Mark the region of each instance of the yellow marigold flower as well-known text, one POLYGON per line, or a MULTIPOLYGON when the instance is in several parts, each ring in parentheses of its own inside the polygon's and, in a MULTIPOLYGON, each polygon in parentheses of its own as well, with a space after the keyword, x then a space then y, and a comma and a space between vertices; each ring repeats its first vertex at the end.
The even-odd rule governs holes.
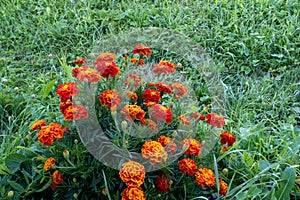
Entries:
POLYGON ((154 164, 159 162, 166 161, 168 156, 168 155, 161 143, 154 141, 148 140, 143 144, 143 148, 141 149, 142 155, 145 158, 150 158, 150 164, 154 165, 154 164))
POLYGON ((50 169, 54 166, 56 162, 55 158, 51 157, 49 157, 46 161, 44 165, 44 170, 46 171, 50 169))
POLYGON ((226 182, 221 179, 219 181, 220 185, 220 189, 219 194, 221 196, 227 195, 226 194, 228 190, 228 186, 226 182))
POLYGON ((195 174, 197 184, 202 187, 210 187, 215 185, 216 183, 215 176, 212 170, 204 168, 200 168, 195 174))
POLYGON ((129 187, 125 189, 124 189, 122 193, 122 197, 121 200, 146 200, 143 190, 139 187, 129 187))
POLYGON ((119 175, 122 180, 125 184, 129 186, 138 187, 142 184, 144 183, 145 174, 145 170, 144 166, 137 162, 133 161, 128 161, 122 165, 122 167, 119 172, 119 175))
POLYGON ((41 127, 46 126, 46 121, 44 120, 39 120, 35 122, 30 128, 32 130, 42 129, 41 128, 41 127))

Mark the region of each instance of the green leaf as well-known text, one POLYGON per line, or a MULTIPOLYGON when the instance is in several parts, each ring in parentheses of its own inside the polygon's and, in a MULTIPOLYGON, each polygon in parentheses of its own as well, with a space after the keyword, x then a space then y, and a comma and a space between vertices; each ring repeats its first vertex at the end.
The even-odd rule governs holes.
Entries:
POLYGON ((247 163, 248 166, 251 167, 254 161, 253 160, 251 156, 245 151, 243 153, 243 158, 242 158, 245 163, 247 163))
POLYGON ((46 97, 48 96, 52 89, 55 83, 55 80, 52 80, 52 81, 45 85, 44 86, 42 90, 39 95, 40 96, 42 100, 46 97))
POLYGON ((60 63, 62 67, 67 75, 68 79, 71 79, 72 77, 72 67, 68 66, 65 61, 59 60, 60 63))
POLYGON ((8 166, 2 165, 0 165, 0 175, 9 175, 10 174, 10 170, 6 167, 8 166))
POLYGON ((51 183, 52 183, 52 179, 50 177, 48 181, 41 189, 40 187, 40 189, 35 191, 35 193, 38 193, 43 191, 50 187, 51 183))
POLYGON ((282 174, 282 178, 283 180, 280 184, 280 186, 278 190, 275 194, 278 200, 286 200, 290 199, 290 194, 295 184, 296 175, 295 171, 291 168, 290 167, 286 167, 282 174))
POLYGON ((20 168, 20 164, 25 160, 26 160, 26 158, 20 154, 12 154, 8 155, 5 159, 5 163, 8 170, 9 169, 10 172, 13 173, 17 172, 20 168))
POLYGON ((23 186, 18 183, 14 181, 9 179, 8 181, 7 179, 7 181, 13 189, 17 190, 19 193, 23 193, 25 190, 23 186))

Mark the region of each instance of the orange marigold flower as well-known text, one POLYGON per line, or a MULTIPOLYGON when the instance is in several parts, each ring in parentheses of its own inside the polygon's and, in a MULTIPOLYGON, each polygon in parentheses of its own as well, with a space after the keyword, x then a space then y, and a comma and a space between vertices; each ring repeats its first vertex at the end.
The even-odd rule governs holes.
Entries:
POLYGON ((137 162, 133 161, 130 161, 123 163, 122 167, 119 172, 119 175, 122 180, 125 184, 129 186, 138 187, 142 184, 144 183, 145 174, 145 170, 144 166, 137 162))
POLYGON ((197 184, 202 187, 210 187, 215 185, 216 183, 215 176, 212 170, 204 168, 200 168, 195 174, 197 184))
POLYGON ((164 175, 161 173, 159 173, 159 175, 154 181, 156 188, 160 191, 164 192, 168 192, 171 184, 171 180, 166 177, 166 175, 164 175))
POLYGON ((134 47, 133 52, 135 54, 140 54, 147 57, 151 57, 149 56, 153 53, 152 52, 150 48, 145 46, 142 44, 138 44, 134 47))
POLYGON ((128 187, 122 191, 122 196, 121 200, 146 200, 146 198, 143 191, 140 187, 128 187))
POLYGON ((192 176, 196 173, 197 169, 197 165, 195 161, 189 158, 185 158, 181 160, 178 163, 179 169, 183 172, 181 173, 185 173, 189 175, 187 176, 192 176))
POLYGON ((44 126, 46 126, 46 121, 44 120, 39 120, 35 122, 30 128, 31 130, 35 130, 39 129, 44 126))
POLYGON ((87 79, 88 82, 98 82, 102 77, 99 75, 97 70, 91 68, 86 66, 83 66, 79 68, 74 68, 73 71, 73 77, 77 78, 80 81, 84 81, 82 80, 87 79))
POLYGON ((138 63, 139 59, 137 58, 134 58, 130 59, 131 64, 132 63, 136 63, 134 64, 138 63))
POLYGON ((146 113, 145 112, 140 106, 134 105, 126 105, 126 106, 122 108, 120 112, 121 112, 121 113, 126 115, 125 118, 126 120, 131 121, 133 119, 140 121, 143 120, 146 113))
POLYGON ((177 99, 179 99, 179 98, 188 94, 188 88, 184 85, 178 82, 173 82, 175 83, 170 84, 170 86, 172 90, 172 92, 174 92, 176 96, 177 99))
POLYGON ((61 139, 63 137, 64 131, 60 124, 56 123, 50 123, 50 124, 47 128, 49 129, 52 134, 54 139, 61 139))
POLYGON ((44 170, 46 171, 50 169, 54 166, 56 162, 55 158, 51 157, 47 159, 44 165, 44 170))
POLYGON ((185 116, 181 115, 177 117, 178 121, 179 119, 180 121, 183 125, 189 126, 190 124, 190 120, 185 116))
POLYGON ((168 160, 167 159, 168 155, 161 143, 154 141, 148 140, 143 144, 143 148, 141 149, 142 155, 143 157, 147 159, 149 158, 150 160, 150 164, 155 165, 153 164, 157 163, 168 160))
POLYGON ((140 85, 141 79, 142 81, 141 77, 135 74, 129 74, 129 77, 128 75, 127 79, 124 80, 124 84, 128 87, 134 87, 136 88, 140 85))
POLYGON ((67 108, 73 106, 73 103, 70 101, 65 101, 67 102, 62 102, 60 105, 60 112, 63 113, 64 113, 67 108))
POLYGON ((228 146, 222 146, 221 150, 224 152, 230 149, 230 147, 228 146))
POLYGON ((38 133, 38 138, 42 144, 46 146, 50 146, 52 143, 54 139, 52 132, 51 132, 49 127, 45 127, 41 129, 38 133))
POLYGON ((158 91, 150 89, 147 89, 143 92, 142 97, 144 99, 145 99, 144 105, 146 105, 148 107, 153 106, 153 105, 158 103, 160 99, 160 95, 158 91))
POLYGON ((185 154, 189 154, 197 156, 200 155, 201 151, 202 151, 202 147, 199 141, 195 139, 191 138, 187 138, 185 139, 180 143, 182 148, 184 149, 187 148, 187 150, 183 153, 185 154))
POLYGON ((84 106, 80 105, 76 106, 78 105, 72 105, 74 106, 70 106, 64 110, 63 115, 64 115, 64 119, 67 121, 77 120, 81 119, 88 118, 88 112, 86 108, 84 106))
POLYGON ((56 93, 56 94, 60 96, 61 103, 62 102, 66 102, 69 98, 70 100, 72 96, 74 96, 78 95, 78 91, 79 89, 75 83, 74 82, 70 82, 66 84, 63 84, 59 85, 57 90, 56 93))
POLYGON ((226 194, 228 190, 228 186, 226 182, 221 179, 219 179, 220 187, 219 195, 222 196, 226 195, 226 194))
POLYGON ((102 53, 98 55, 94 63, 95 67, 99 62, 112 62, 116 59, 116 55, 112 53, 108 53, 106 52, 107 53, 102 53))
POLYGON ((162 82, 154 83, 149 82, 148 85, 151 86, 152 86, 158 89, 159 92, 162 92, 170 94, 171 92, 171 87, 165 83, 162 82))
POLYGON ((175 154, 177 150, 177 146, 173 139, 172 139, 169 137, 164 136, 160 136, 156 141, 162 144, 163 148, 164 146, 165 148, 169 153, 170 150, 170 154, 175 154))
POLYGON ((116 64, 115 62, 98 62, 96 66, 95 66, 97 70, 100 74, 101 76, 105 78, 109 76, 113 77, 121 73, 119 70, 119 68, 116 64))
POLYGON ((158 129, 157 122, 156 124, 153 120, 149 119, 145 119, 145 118, 141 120, 142 125, 150 127, 152 131, 157 131, 158 129))
POLYGON ((99 98, 100 102, 101 105, 106 106, 113 110, 116 110, 121 104, 121 98, 120 94, 113 90, 105 90, 104 92, 100 94, 98 98, 99 98))
POLYGON ((123 57, 125 61, 127 61, 129 57, 127 56, 129 55, 124 55, 123 57))
POLYGON ((235 136, 231 133, 226 131, 225 131, 221 133, 220 136, 221 140, 221 144, 226 144, 227 142, 228 147, 231 147, 234 143, 236 140, 235 136))
POLYGON ((152 72, 155 74, 171 74, 175 72, 176 70, 176 65, 174 63, 167 61, 163 60, 161 61, 157 64, 154 65, 152 72))
POLYGON ((168 124, 172 122, 172 113, 171 109, 167 107, 160 104, 154 104, 156 105, 152 106, 152 111, 151 116, 157 120, 161 121, 165 121, 168 124))
POLYGON ((86 64, 87 63, 86 58, 80 58, 76 59, 73 63, 75 65, 79 65, 86 64))
POLYGON ((127 91, 126 95, 131 99, 137 101, 138 99, 138 95, 136 93, 129 91, 127 91))
POLYGON ((60 173, 57 169, 52 175, 51 177, 52 179, 51 188, 52 190, 56 190, 57 185, 61 184, 63 181, 61 171, 60 173))
POLYGON ((214 126, 218 128, 220 128, 224 126, 225 124, 225 119, 221 116, 214 113, 210 113, 208 114, 207 114, 206 118, 206 122, 212 126, 214 126))

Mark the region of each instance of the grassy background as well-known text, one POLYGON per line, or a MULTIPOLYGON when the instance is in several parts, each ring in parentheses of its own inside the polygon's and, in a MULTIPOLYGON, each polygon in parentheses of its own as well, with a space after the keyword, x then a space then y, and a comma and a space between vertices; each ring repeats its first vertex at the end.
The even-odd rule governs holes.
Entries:
MULTIPOLYGON (((218 0, 212 1, 119 1, 51 1, 42 0, 38 1, 0 0, 0 77, 6 78, 9 82, 0 82, 1 145, 2 163, 5 157, 16 150, 17 146, 28 144, 28 125, 37 118, 49 119, 57 117, 55 113, 58 103, 53 89, 50 96, 43 99, 38 95, 45 84, 53 80, 63 82, 63 71, 57 58, 71 61, 75 58, 87 55, 103 36, 140 27, 160 27, 173 29, 192 38, 204 47, 211 56, 221 73, 226 89, 228 111, 227 116, 227 129, 237 135, 236 151, 229 152, 227 158, 219 162, 229 169, 228 181, 232 183, 230 195, 238 199, 256 198, 261 199, 266 195, 272 195, 283 178, 278 175, 288 166, 292 167, 300 179, 299 159, 300 140, 299 136, 300 90, 300 69, 299 65, 300 45, 300 3, 296 0, 285 1, 281 0, 231 1, 218 0), (17 86, 19 90, 13 90, 17 86), (37 97, 33 98, 34 93, 37 97)), ((296 184, 291 193, 292 198, 300 198, 300 187, 296 184)))

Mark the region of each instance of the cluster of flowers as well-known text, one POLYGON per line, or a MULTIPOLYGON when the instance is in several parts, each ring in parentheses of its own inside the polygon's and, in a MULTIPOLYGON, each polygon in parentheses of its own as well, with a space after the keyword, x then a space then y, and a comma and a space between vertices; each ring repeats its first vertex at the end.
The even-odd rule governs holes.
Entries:
MULTIPOLYGON (((124 116, 125 122, 132 122, 144 126, 149 127, 151 131, 157 131, 159 121, 169 125, 174 119, 184 126, 190 126, 192 119, 203 121, 215 127, 220 128, 225 125, 225 119, 221 116, 214 113, 209 113, 205 115, 199 112, 192 112, 189 117, 185 115, 174 116, 172 112, 172 102, 166 103, 162 102, 162 95, 168 95, 173 100, 179 100, 189 94, 188 87, 179 82, 174 82, 169 84, 162 82, 148 82, 144 83, 141 76, 131 73, 123 80, 124 86, 129 89, 125 93, 127 97, 122 99, 122 95, 115 90, 107 89, 101 92, 98 96, 100 105, 108 108, 114 113, 118 112, 124 116)), ((200 155, 202 150, 201 142, 194 138, 187 138, 178 143, 171 138, 163 135, 154 140, 149 140, 144 143, 141 152, 143 158, 148 159, 151 165, 158 163, 165 162, 169 157, 168 153, 173 154, 178 153, 178 146, 183 150, 185 157, 178 162, 178 167, 181 172, 190 176, 194 176, 197 184, 202 187, 211 187, 216 185, 215 175, 212 170, 204 168, 198 168, 196 161, 186 156, 196 157, 200 155)), ((96 59, 94 63, 94 69, 83 65, 87 63, 85 58, 78 59, 73 63, 77 66, 73 70, 73 76, 81 82, 85 80, 90 83, 96 83, 104 78, 107 83, 109 77, 115 77, 121 74, 120 69, 116 63, 116 56, 112 53, 102 53, 96 59)), ((134 161, 129 161, 123 164, 119 172, 120 178, 128 187, 122 191, 122 200, 133 199, 146 199, 141 186, 144 182, 145 174, 145 169, 143 165, 134 161)), ((61 101, 60 110, 66 121, 83 119, 88 117, 88 111, 84 106, 76 104, 72 97, 77 96, 79 91, 78 85, 74 82, 70 82, 59 86, 56 92, 59 96, 61 101)), ((30 128, 33 130, 41 129, 37 136, 43 145, 51 145, 53 140, 62 138, 64 131, 59 124, 53 123, 47 126, 45 120, 39 120, 30 128)), ((141 67, 144 66, 145 61, 142 57, 149 58, 152 53, 149 47, 139 44, 133 48, 133 53, 139 55, 139 58, 133 58, 129 60, 134 65, 141 67)), ((163 60, 153 66, 152 71, 153 74, 172 74, 176 72, 176 65, 169 61, 163 60)), ((173 181, 165 174, 160 172, 154 182, 158 190, 164 192, 168 192, 173 181)), ((225 151, 235 143, 235 136, 229 132, 225 131, 221 133, 222 150, 225 151)), ((61 174, 59 171, 55 171, 52 176, 53 184, 52 189, 62 182, 61 174)), ((220 179, 220 195, 225 195, 227 191, 228 187, 224 181, 220 179)), ((54 164, 56 159, 50 158, 46 161, 44 169, 48 171, 54 164)), ((124 55, 124 60, 128 63, 129 55, 124 55)))

